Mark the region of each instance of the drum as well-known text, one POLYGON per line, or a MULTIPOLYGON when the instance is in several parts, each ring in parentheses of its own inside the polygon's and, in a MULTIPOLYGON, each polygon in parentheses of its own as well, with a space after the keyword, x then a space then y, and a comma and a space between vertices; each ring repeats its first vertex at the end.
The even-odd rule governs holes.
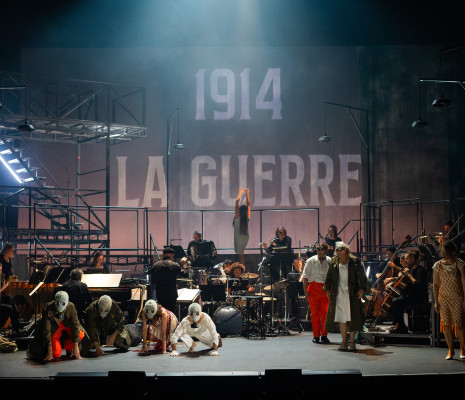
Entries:
POLYGON ((207 285, 207 270, 205 269, 197 269, 195 272, 195 284, 200 285, 207 285))
POLYGON ((213 318, 214 324, 215 322, 217 332, 223 337, 230 335, 235 335, 240 333, 242 329, 243 325, 243 317, 241 312, 235 307, 227 305, 229 306, 219 307, 214 313, 213 318))
POLYGON ((230 299, 232 305, 240 310, 245 309, 247 305, 247 300, 244 296, 240 295, 232 295, 231 294, 230 299))

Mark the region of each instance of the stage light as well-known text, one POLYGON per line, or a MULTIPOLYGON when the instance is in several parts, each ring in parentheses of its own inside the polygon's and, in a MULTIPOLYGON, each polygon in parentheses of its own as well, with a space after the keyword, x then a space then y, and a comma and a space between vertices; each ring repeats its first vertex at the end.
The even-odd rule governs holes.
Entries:
POLYGON ((421 115, 421 85, 420 87, 421 80, 419 80, 418 83, 418 114, 419 118, 412 123, 411 126, 411 127, 416 129, 420 129, 424 127, 429 125, 427 121, 422 120, 421 115))
POLYGON ((10 166, 4 159, 0 154, 0 161, 4 164, 7 169, 15 179, 18 183, 22 184, 23 182, 15 172, 10 166))

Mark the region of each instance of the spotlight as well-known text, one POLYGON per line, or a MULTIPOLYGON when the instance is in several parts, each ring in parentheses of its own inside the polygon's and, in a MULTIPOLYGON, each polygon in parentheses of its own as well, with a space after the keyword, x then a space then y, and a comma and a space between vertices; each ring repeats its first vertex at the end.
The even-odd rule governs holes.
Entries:
POLYGON ((326 143, 331 141, 331 137, 329 136, 325 133, 325 135, 320 137, 318 140, 318 141, 322 143, 326 143))
POLYGON ((443 98, 445 97, 441 94, 440 98, 434 100, 432 104, 432 106, 438 109, 444 109, 448 108, 452 106, 452 101, 449 99, 443 98))

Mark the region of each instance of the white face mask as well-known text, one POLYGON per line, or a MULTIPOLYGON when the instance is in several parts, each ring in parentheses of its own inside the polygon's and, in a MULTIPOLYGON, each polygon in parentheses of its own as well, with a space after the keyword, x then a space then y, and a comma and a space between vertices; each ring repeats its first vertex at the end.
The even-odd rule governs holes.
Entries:
POLYGON ((106 317, 110 311, 112 303, 112 301, 110 297, 106 295, 105 295, 100 298, 98 302, 98 306, 100 314, 101 319, 106 318, 106 317))
POLYGON ((145 305, 145 312, 148 319, 153 319, 154 316, 157 311, 157 303, 153 300, 148 300, 145 305))
POLYGON ((63 313, 66 308, 67 307, 69 302, 69 298, 68 293, 63 291, 60 291, 56 293, 55 298, 55 305, 56 309, 59 313, 63 313))
POLYGON ((191 318, 193 322, 197 322, 200 318, 202 312, 201 310, 201 306, 197 303, 193 303, 189 306, 188 310, 188 314, 191 318))

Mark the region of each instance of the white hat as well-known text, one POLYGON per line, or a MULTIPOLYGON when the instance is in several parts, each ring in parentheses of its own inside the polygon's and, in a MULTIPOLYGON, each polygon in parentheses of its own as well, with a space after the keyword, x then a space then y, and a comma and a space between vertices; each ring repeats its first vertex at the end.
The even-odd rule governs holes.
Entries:
POLYGON ((335 243, 335 250, 337 250, 341 248, 345 248, 350 251, 350 249, 349 245, 341 241, 335 243))

